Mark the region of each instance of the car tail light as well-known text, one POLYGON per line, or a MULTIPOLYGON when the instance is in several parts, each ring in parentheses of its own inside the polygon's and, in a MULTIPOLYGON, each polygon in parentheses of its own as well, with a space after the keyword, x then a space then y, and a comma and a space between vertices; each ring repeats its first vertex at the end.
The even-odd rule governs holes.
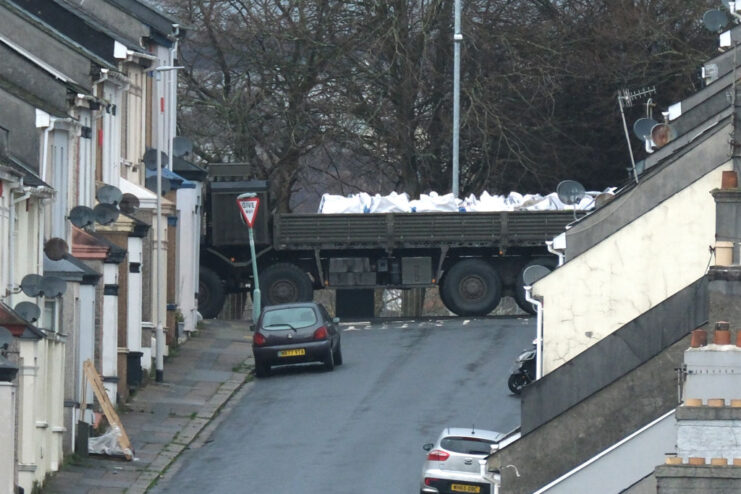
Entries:
POLYGON ((265 344, 266 342, 266 338, 260 333, 255 333, 253 339, 253 343, 257 346, 261 346, 265 344))
POLYGON ((437 478, 429 478, 427 477, 424 479, 425 485, 429 486, 433 486, 439 482, 437 481, 441 480, 437 478))
POLYGON ((328 335, 327 328, 323 326, 314 331, 313 336, 314 340, 323 340, 327 339, 328 335))
POLYGON ((437 449, 429 452, 427 459, 429 461, 445 461, 449 458, 450 454, 442 450, 437 449))

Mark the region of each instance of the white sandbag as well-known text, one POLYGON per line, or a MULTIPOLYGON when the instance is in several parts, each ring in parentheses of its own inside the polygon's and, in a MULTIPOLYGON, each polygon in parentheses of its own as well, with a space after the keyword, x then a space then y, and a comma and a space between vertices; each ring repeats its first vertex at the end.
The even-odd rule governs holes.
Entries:
POLYGON ((410 212, 411 208, 409 204, 409 198, 407 193, 399 194, 395 192, 390 192, 392 193, 386 196, 381 196, 378 194, 372 198, 372 203, 369 212, 374 213, 406 212, 410 212))
POLYGON ((459 200, 451 193, 440 196, 435 192, 430 192, 430 194, 422 194, 418 200, 410 201, 411 211, 422 212, 447 211, 459 211, 459 200))

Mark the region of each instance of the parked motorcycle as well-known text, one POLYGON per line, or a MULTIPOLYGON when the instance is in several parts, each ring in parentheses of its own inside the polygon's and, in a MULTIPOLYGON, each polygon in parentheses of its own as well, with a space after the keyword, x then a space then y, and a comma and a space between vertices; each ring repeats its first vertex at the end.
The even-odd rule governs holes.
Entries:
POLYGON ((534 343, 531 348, 523 351, 516 359, 511 371, 508 381, 508 386, 511 392, 515 394, 520 394, 523 388, 530 383, 535 380, 536 350, 534 343))

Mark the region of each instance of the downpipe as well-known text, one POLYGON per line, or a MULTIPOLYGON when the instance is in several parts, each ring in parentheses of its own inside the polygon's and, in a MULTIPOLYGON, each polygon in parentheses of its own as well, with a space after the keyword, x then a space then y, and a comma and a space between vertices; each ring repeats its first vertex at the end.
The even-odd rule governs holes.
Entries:
POLYGON ((545 242, 548 252, 557 256, 558 260, 558 265, 559 267, 563 265, 565 256, 562 252, 552 247, 554 242, 551 240, 552 241, 547 241, 545 242))
POLYGON ((16 217, 16 204, 26 200, 31 196, 30 191, 26 189, 23 184, 23 177, 21 177, 19 185, 10 189, 11 195, 9 216, 10 242, 8 256, 9 267, 8 268, 8 287, 9 304, 12 308, 15 304, 13 299, 16 288, 14 281, 15 271, 15 247, 17 235, 17 231, 15 227, 16 217), (18 191, 24 194, 19 197, 12 198, 12 195, 18 191))
POLYGON ((537 311, 536 316, 536 337, 535 341, 536 347, 536 374, 535 379, 537 380, 542 377, 542 354, 543 332, 543 319, 542 315, 543 309, 543 303, 532 295, 532 286, 524 286, 525 298, 528 302, 536 306, 537 311))

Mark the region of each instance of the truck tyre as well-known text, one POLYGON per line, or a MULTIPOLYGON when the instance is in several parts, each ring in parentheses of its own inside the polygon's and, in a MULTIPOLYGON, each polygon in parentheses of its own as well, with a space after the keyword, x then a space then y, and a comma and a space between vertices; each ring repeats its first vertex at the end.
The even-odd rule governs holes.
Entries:
POLYGON ((215 318, 220 312, 225 300, 225 290, 221 279, 213 270, 202 266, 199 270, 198 310, 205 319, 215 318))
POLYGON ((530 260, 521 270, 517 277, 514 293, 514 297, 517 304, 522 310, 532 315, 535 315, 537 311, 536 307, 525 299, 525 294, 523 276, 523 272, 529 267, 533 265, 541 265, 552 271, 556 268, 558 263, 556 259, 549 257, 541 257, 530 260))
POLYGON ((294 302, 311 301, 313 298, 313 289, 311 279, 298 267, 289 263, 280 263, 267 267, 260 275, 260 284, 262 305, 266 306, 294 302))
POLYGON ((445 275, 442 281, 441 294, 441 299, 451 311, 460 316, 484 316, 490 313, 499 303, 502 291, 501 280, 493 266, 481 259, 467 259, 454 264, 445 275))

